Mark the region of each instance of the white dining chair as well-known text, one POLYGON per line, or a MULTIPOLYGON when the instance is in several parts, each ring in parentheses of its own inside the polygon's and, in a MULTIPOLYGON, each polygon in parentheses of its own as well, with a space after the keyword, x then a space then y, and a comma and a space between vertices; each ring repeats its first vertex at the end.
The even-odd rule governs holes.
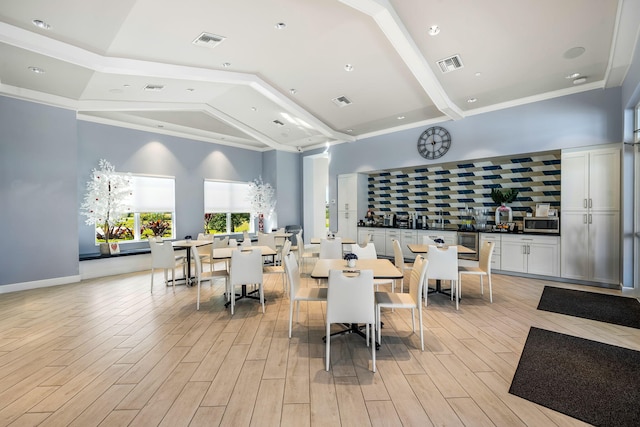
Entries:
POLYGON ((151 251, 151 294, 153 291, 154 273, 156 269, 163 269, 165 286, 168 284, 168 271, 171 270, 171 280, 173 285, 173 289, 175 292, 175 283, 176 279, 175 274, 175 270, 176 266, 182 266, 183 270, 183 275, 186 275, 184 268, 185 259, 185 255, 176 255, 173 247, 171 241, 158 242, 154 237, 149 238, 149 243, 151 251))
POLYGON ((422 236, 422 245, 429 246, 427 245, 432 245, 437 246, 437 242, 435 242, 435 238, 436 239, 444 240, 444 236, 441 236, 432 235, 428 236, 422 236))
MULTIPOLYGON (((319 252, 311 251, 306 251, 304 244, 303 237, 302 236, 303 232, 301 229, 296 235, 297 251, 298 259, 299 265, 300 263, 301 272, 305 272, 305 261, 310 259, 314 259, 319 257, 319 252)), ((293 251, 293 245, 292 248, 293 251)))
MULTIPOLYGON (((281 275, 282 279, 283 287, 283 292, 285 295, 289 295, 288 282, 284 265, 282 264, 279 265, 276 264, 272 265, 268 265, 263 267, 263 273, 268 275, 271 274, 281 275)), ((285 257, 290 253, 291 242, 287 240, 284 244, 282 251, 282 256, 285 257)))
POLYGON ((252 243, 251 238, 248 232, 244 230, 243 235, 243 240, 241 244, 241 246, 252 246, 252 243))
POLYGON ((289 314, 289 339, 292 335, 292 323, 294 304, 296 307, 296 323, 299 319, 300 301, 316 301, 318 302, 327 301, 327 288, 317 288, 301 287, 300 274, 295 255, 293 253, 289 253, 284 258, 284 265, 288 279, 289 287, 289 297, 290 301, 289 314))
POLYGON ((411 309, 412 321, 412 330, 415 334, 415 314, 416 308, 418 313, 421 347, 424 352, 423 318, 422 320, 422 294, 424 291, 424 282, 426 278, 429 262, 419 255, 415 259, 413 270, 412 268, 409 284, 409 293, 382 292, 378 291, 375 292, 376 315, 376 326, 378 334, 378 343, 381 343, 381 308, 400 309, 411 309))
POLYGON ((482 296, 484 293, 483 277, 487 277, 490 297, 490 301, 492 304, 492 290, 491 265, 492 257, 495 245, 495 242, 490 241, 484 243, 480 249, 478 266, 459 266, 458 275, 456 307, 458 310, 458 304, 461 297, 462 281, 463 276, 468 275, 472 275, 479 276, 480 280, 481 292, 482 296))
POLYGON ((424 285, 425 286, 424 293, 425 306, 427 305, 428 287, 428 280, 447 280, 451 282, 451 289, 450 287, 451 299, 453 300, 457 287, 458 275, 458 251, 456 246, 451 246, 444 248, 439 248, 434 245, 429 245, 426 257, 430 265, 424 285))
POLYGON ((247 251, 238 249, 232 251, 230 264, 229 283, 229 287, 231 314, 233 316, 236 300, 235 289, 237 286, 258 285, 259 298, 262 308, 262 312, 265 312, 264 298, 263 277, 262 254, 260 248, 255 248, 247 251))
POLYGON ((394 258, 394 264, 397 269, 403 274, 403 278, 398 280, 400 280, 400 292, 403 293, 404 291, 403 284, 404 286, 404 275, 407 270, 411 271, 412 267, 407 265, 404 260, 404 255, 402 251, 400 243, 397 239, 393 239, 392 242, 393 246, 394 258))
POLYGON ((346 276, 342 270, 330 270, 328 279, 326 319, 326 355, 326 371, 329 371, 330 361, 331 323, 366 324, 367 346, 371 345, 372 357, 372 371, 376 373, 375 314, 375 304, 373 284, 373 270, 360 270, 356 276, 346 276))
POLYGON ((342 259, 342 240, 339 236, 332 239, 328 239, 324 238, 320 240, 320 246, 319 259, 342 259))
MULTIPOLYGON (((351 253, 355 254, 359 259, 377 259, 377 252, 375 246, 373 242, 370 242, 363 246, 356 244, 351 245, 351 253)), ((392 292, 396 291, 395 290, 395 279, 374 279, 374 284, 377 291, 380 285, 391 285, 392 292)))
POLYGON ((224 279, 225 285, 225 294, 227 294, 229 275, 226 269, 222 270, 215 270, 213 269, 207 272, 203 271, 201 259, 199 252, 199 248, 194 246, 192 249, 192 255, 195 265, 195 272, 197 284, 197 302, 196 307, 199 311, 201 288, 201 283, 207 281, 212 284, 215 279, 224 279))
MULTIPOLYGON (((277 249, 275 235, 272 233, 258 233, 257 240, 257 246, 266 246, 274 250, 277 254, 278 250, 277 249)), ((274 265, 277 263, 278 255, 274 255, 272 259, 274 265)), ((282 273, 284 274, 284 270, 282 273)))

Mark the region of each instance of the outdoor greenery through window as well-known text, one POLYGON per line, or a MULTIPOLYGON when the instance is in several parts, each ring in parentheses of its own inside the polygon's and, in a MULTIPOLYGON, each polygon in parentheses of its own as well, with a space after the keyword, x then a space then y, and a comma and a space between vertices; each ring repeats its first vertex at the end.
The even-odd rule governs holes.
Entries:
MULTIPOLYGON (((131 182, 133 197, 131 201, 131 212, 121 221, 109 229, 109 241, 126 242, 144 241, 153 236, 163 237, 168 239, 175 238, 174 222, 175 210, 175 178, 140 176, 132 175, 131 182)), ((96 229, 96 243, 104 243, 104 232, 99 225, 96 229)))
POLYGON ((248 196, 249 188, 249 184, 242 182, 210 181, 204 181, 204 204, 205 208, 204 219, 204 225, 205 233, 210 234, 226 234, 248 232, 253 232, 254 228, 250 213, 250 205, 248 196))

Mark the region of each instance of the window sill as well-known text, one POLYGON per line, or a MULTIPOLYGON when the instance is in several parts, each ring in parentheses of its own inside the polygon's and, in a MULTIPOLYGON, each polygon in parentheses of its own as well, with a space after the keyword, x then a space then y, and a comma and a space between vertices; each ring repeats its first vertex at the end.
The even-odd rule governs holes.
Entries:
POLYGON ((108 255, 104 255, 99 253, 80 254, 79 261, 93 260, 102 259, 107 259, 126 256, 146 254, 151 253, 150 248, 143 248, 139 249, 121 250, 119 254, 108 255))

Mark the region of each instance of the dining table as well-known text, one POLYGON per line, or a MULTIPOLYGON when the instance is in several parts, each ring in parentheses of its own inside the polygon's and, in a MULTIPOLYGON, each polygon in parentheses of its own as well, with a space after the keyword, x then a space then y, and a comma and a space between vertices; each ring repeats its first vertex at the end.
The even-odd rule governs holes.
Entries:
MULTIPOLYGON (((408 244, 407 246, 412 253, 419 254, 424 254, 428 253, 429 245, 419 244, 408 244)), ((444 290, 442 288, 441 279, 436 279, 436 288, 428 288, 428 293, 441 293, 446 295, 451 296, 450 291, 444 290)), ((451 246, 456 246, 459 254, 474 254, 477 252, 472 249, 462 245, 444 245, 443 248, 447 248, 451 246)))
MULTIPOLYGON (((350 238, 340 238, 342 239, 342 243, 343 245, 347 245, 356 244, 356 242, 354 239, 350 238)), ((320 244, 322 239, 322 238, 315 237, 310 239, 310 243, 313 244, 320 244)))
POLYGON ((213 240, 201 240, 186 239, 182 240, 172 241, 172 246, 176 249, 186 249, 186 274, 185 281, 188 286, 190 286, 192 282, 193 277, 191 275, 191 255, 193 247, 199 247, 213 244, 213 240))
MULTIPOLYGON (((357 274, 359 270, 373 270, 374 279, 399 279, 403 278, 403 274, 389 259, 379 258, 374 259, 357 259, 354 267, 349 267, 346 260, 340 259, 319 259, 316 263, 311 274, 311 278, 328 280, 330 270, 342 270, 347 274, 357 274)), ((362 330, 362 326, 357 324, 349 324, 346 329, 332 333, 331 336, 354 333, 362 337, 366 340, 366 335, 362 330)), ((379 343, 376 343, 376 348, 379 349, 379 343)), ((326 340, 325 336, 322 340, 326 340)))

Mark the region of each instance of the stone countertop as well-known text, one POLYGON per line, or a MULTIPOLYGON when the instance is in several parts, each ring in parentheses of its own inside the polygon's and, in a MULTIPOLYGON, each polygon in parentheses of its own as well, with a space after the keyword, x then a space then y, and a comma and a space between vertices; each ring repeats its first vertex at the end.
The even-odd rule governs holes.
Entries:
POLYGON ((486 230, 461 230, 456 226, 451 225, 447 226, 443 229, 439 228, 434 229, 432 228, 422 229, 404 228, 385 226, 363 226, 358 226, 358 228, 369 228, 391 230, 414 231, 425 231, 429 232, 448 231, 454 231, 486 233, 505 235, 529 235, 552 236, 560 236, 560 233, 545 233, 537 232, 533 233, 529 232, 526 233, 522 231, 502 231, 490 229, 486 230))

